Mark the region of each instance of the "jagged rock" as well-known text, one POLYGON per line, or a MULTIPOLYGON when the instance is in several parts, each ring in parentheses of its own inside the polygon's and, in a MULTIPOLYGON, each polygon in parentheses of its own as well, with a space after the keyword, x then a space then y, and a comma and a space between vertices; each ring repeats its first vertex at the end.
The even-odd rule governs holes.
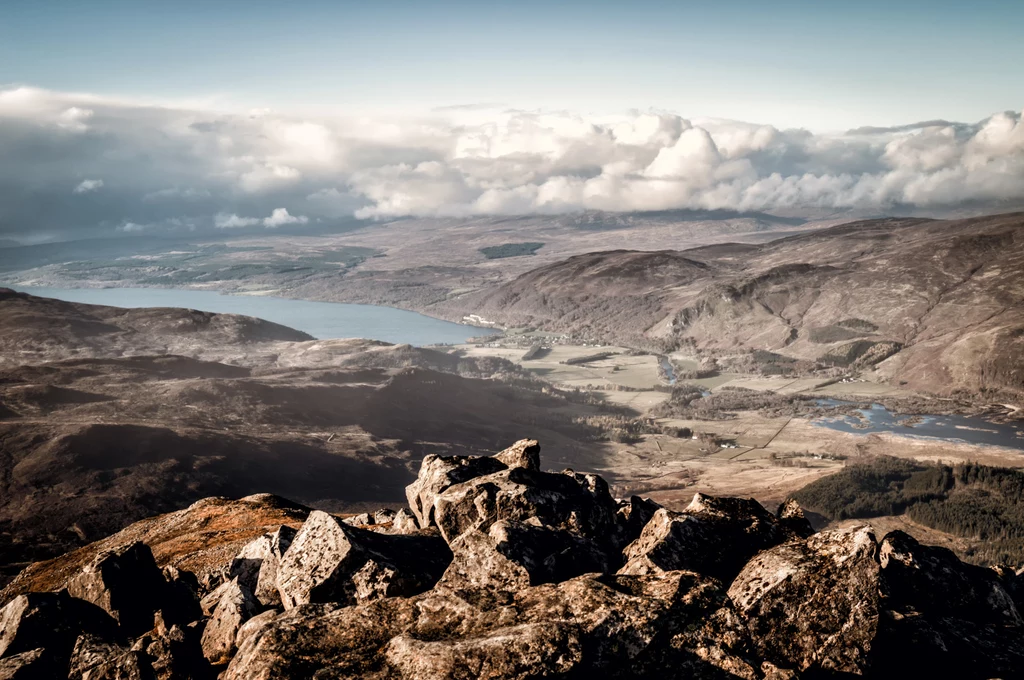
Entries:
POLYGON ((247 544, 232 561, 229 572, 229 578, 234 578, 251 590, 262 606, 280 606, 280 595, 277 588, 277 574, 281 560, 297 533, 295 529, 287 526, 282 526, 275 531, 264 535, 247 544))
POLYGON ((149 680, 152 676, 152 668, 142 652, 128 649, 89 635, 84 635, 78 638, 73 651, 69 669, 68 680, 149 680))
POLYGON ((760 676, 746 658, 750 643, 741 621, 716 583, 688 571, 646 576, 579 577, 566 582, 522 589, 506 607, 475 606, 448 591, 436 590, 411 598, 388 598, 353 607, 300 606, 276 618, 246 640, 224 674, 223 680, 261 680, 308 677, 316 673, 330 678, 453 677, 543 677, 572 670, 572 677, 655 680, 667 677, 692 678, 755 678, 760 676))
POLYGON ((752 499, 713 497, 697 493, 684 512, 673 512, 666 509, 658 509, 636 540, 624 550, 625 564, 619 572, 623 574, 640 574, 686 569, 717 578, 728 584, 749 559, 760 551, 779 544, 794 536, 780 525, 780 521, 752 499))
POLYGON ((49 677, 57 677, 57 672, 49 662, 44 649, 40 648, 0 659, 0 680, 32 680, 49 677))
POLYGON ((531 585, 567 580, 585 573, 608 571, 608 559, 593 541, 575 535, 567 531, 517 522, 500 521, 491 525, 486 533, 479 531, 466 532, 452 543, 453 560, 439 583, 440 587, 464 590, 484 587, 505 591, 516 591, 531 585))
POLYGON ((450 641, 423 641, 403 635, 392 638, 385 651, 386 662, 406 680, 434 680, 438 678, 465 678, 513 680, 560 676, 575 669, 582 659, 582 647, 574 626, 552 622, 514 626, 495 630, 482 637, 450 641))
POLYGON ((813 534, 814 530, 811 524, 807 519, 802 508, 797 501, 793 499, 789 499, 780 504, 776 514, 782 526, 795 535, 806 538, 813 534))
POLYGON ((376 511, 373 516, 375 526, 376 525, 387 524, 392 523, 397 514, 394 510, 387 508, 383 508, 376 511))
POLYGON ((278 572, 278 587, 285 609, 312 602, 362 602, 380 597, 407 596, 427 590, 435 584, 451 560, 451 554, 444 542, 436 537, 384 534, 348 526, 329 514, 321 511, 313 511, 305 522, 282 559, 278 572))
POLYGON ((0 659, 42 648, 46 650, 46 660, 59 665, 66 664, 78 636, 83 633, 89 633, 105 639, 112 639, 116 633, 116 623, 104 612, 94 605, 71 597, 64 591, 57 593, 31 593, 17 597, 0 610, 0 659))
POLYGON ((523 468, 536 471, 540 471, 540 445, 537 440, 529 439, 523 439, 495 455, 494 458, 502 462, 509 468, 523 468))
POLYGON ((403 534, 416 533, 420 528, 415 517, 409 509, 402 508, 393 517, 390 529, 390 533, 403 534))
POLYGON ((198 595, 200 586, 197 577, 192 572, 181 570, 169 565, 162 568, 162 574, 166 584, 164 601, 162 606, 161 615, 164 622, 171 625, 178 624, 183 625, 199 619, 203 614, 198 595))
POLYGON ((428 455, 422 461, 417 479, 405 489, 410 508, 420 528, 427 528, 434 524, 435 502, 437 495, 451 486, 472 479, 497 472, 508 468, 503 462, 494 457, 440 456, 428 455))
POLYGON ((232 581, 225 581, 202 597, 200 604, 203 615, 207 617, 212 616, 214 610, 224 595, 231 587, 232 581))
POLYGON ((486 531, 489 526, 500 519, 521 521, 534 520, 544 525, 566 529, 585 537, 606 541, 614 535, 617 527, 615 521, 617 507, 604 482, 595 476, 548 473, 522 468, 512 468, 448 487, 437 495, 434 502, 434 519, 443 537, 450 543, 468 530, 486 531))
POLYGON ((235 643, 236 648, 240 647, 246 640, 262 627, 276 618, 281 613, 276 610, 268 610, 251 618, 240 627, 236 636, 235 643))
POLYGON ((885 536, 879 546, 878 556, 881 567, 880 588, 883 612, 874 653, 877 665, 894 674, 909 673, 966 678, 1013 677, 1024 670, 1024 632, 1021 617, 1011 597, 993 571, 961 562, 952 552, 944 548, 922 545, 905 533, 896 530, 885 536))
POLYGON ((643 529, 661 507, 659 504, 649 499, 634 495, 627 499, 617 499, 617 522, 621 530, 621 536, 620 541, 625 545, 637 539, 640 535, 643 529))
POLYGON ((107 612, 116 620, 127 635, 136 636, 153 628, 153 614, 161 608, 164 600, 166 584, 161 571, 157 566, 149 547, 139 541, 123 549, 100 554, 76 576, 69 580, 67 588, 72 596, 91 602, 107 612))
POLYGON ((357 527, 373 525, 375 524, 375 520, 374 516, 367 513, 363 513, 342 519, 341 521, 346 524, 357 527))
POLYGON ((868 526, 815 534, 805 541, 794 541, 761 552, 746 565, 729 588, 728 595, 746 620, 755 647, 762 658, 779 666, 803 671, 862 674, 870 667, 869 657, 876 637, 879 613, 879 565, 875 558, 876 544, 874 535, 868 526))
POLYGON ((208 680, 213 677, 212 669, 202 654, 200 631, 194 626, 181 627, 177 625, 156 634, 148 634, 137 640, 132 649, 144 652, 153 674, 157 680, 208 680))
POLYGON ((223 590, 220 598, 204 630, 201 641, 203 655, 211 664, 218 665, 228 663, 235 650, 235 640, 241 625, 260 612, 261 606, 250 589, 236 578, 229 582, 223 590))

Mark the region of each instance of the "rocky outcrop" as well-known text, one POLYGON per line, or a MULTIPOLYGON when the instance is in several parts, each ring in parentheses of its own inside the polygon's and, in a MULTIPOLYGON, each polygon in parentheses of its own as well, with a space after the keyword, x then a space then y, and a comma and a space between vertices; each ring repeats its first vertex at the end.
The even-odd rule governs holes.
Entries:
POLYGON ((962 564, 950 551, 922 545, 898 531, 878 540, 867 526, 812 534, 799 506, 787 501, 774 516, 752 500, 697 495, 683 511, 673 512, 642 498, 612 499, 603 480, 595 475, 542 472, 535 463, 536 443, 527 440, 495 457, 428 458, 410 492, 428 526, 421 528, 410 511, 366 513, 357 526, 324 512, 313 511, 296 534, 283 527, 247 538, 201 579, 177 567, 158 570, 141 544, 104 552, 68 580, 84 600, 66 591, 21 595, 0 611, 0 677, 268 680, 303 678, 385 680, 452 678, 538 678, 795 680, 799 677, 954 677, 961 678, 1024 677, 1024 622, 1015 602, 1017 573, 962 564), (169 593, 181 594, 187 605, 176 607, 169 593), (272 577, 279 599, 266 595, 272 577))
POLYGON ((245 546, 233 560, 229 572, 229 578, 237 578, 239 582, 252 592, 261 606, 276 606, 280 604, 280 596, 277 586, 277 578, 279 566, 284 554, 288 549, 297 532, 291 527, 281 526, 276 531, 263 535, 245 546))
POLYGON ((213 665, 226 664, 234 654, 236 638, 243 624, 260 612, 261 606, 251 590, 236 577, 219 590, 221 595, 204 628, 201 643, 204 657, 213 665))
POLYGON ((876 540, 869 528, 823 532, 803 541, 796 541, 772 548, 754 557, 732 582, 728 594, 746 621, 759 656, 778 665, 799 670, 820 670, 836 673, 863 674, 869 667, 869 658, 877 630, 878 619, 879 565, 875 558, 876 540))
POLYGON ((744 657, 749 643, 745 629, 716 583, 687 571, 639 577, 583 576, 566 582, 522 589, 507 606, 475 605, 447 591, 434 591, 409 599, 387 599, 360 606, 335 609, 308 606, 296 608, 261 629, 244 643, 225 674, 226 680, 308 677, 317 670, 329 677, 392 678, 527 678, 565 675, 608 678, 663 678, 668 667, 679 677, 706 678, 758 678, 758 672, 744 657))
POLYGON ((163 606, 166 589, 166 582, 161 571, 157 566, 149 547, 142 543, 135 543, 122 550, 101 554, 68 583, 67 589, 72 596, 95 604, 113 617, 128 635, 137 635, 153 628, 153 614, 163 606))
POLYGON ((47 662, 45 649, 39 648, 5 658, 0 659, 0 680, 31 680, 52 675, 53 669, 47 662))
POLYGON ((115 635, 115 622, 104 612, 90 603, 71 597, 64 591, 57 593, 35 593, 19 596, 0 610, 0 659, 11 657, 42 648, 46 650, 44 661, 57 665, 66 662, 79 635, 87 633, 108 639, 115 635))
POLYGON ((753 499, 719 498, 696 494, 689 506, 680 513, 660 508, 645 526, 639 538, 624 550, 625 564, 619 573, 640 574, 683 569, 693 570, 729 582, 753 555, 795 536, 774 516, 753 499))
POLYGON ((413 595, 433 587, 447 566, 452 555, 443 541, 431 535, 389 535, 349 526, 326 512, 314 511, 300 529, 283 558, 278 570, 277 583, 284 609, 289 609, 302 604, 321 602, 341 602, 349 604, 385 597, 413 595))

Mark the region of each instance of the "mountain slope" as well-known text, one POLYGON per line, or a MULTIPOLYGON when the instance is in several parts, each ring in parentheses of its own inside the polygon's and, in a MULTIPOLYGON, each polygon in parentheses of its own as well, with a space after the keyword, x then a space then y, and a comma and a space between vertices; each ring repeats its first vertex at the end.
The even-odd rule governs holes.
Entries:
POLYGON ((600 340, 664 348, 692 345, 703 350, 757 349, 779 351, 792 357, 836 363, 877 364, 883 376, 920 390, 941 393, 956 390, 1024 395, 1024 221, 1022 213, 958 220, 888 219, 853 223, 757 245, 722 244, 678 252, 611 251, 578 256, 530 272, 498 288, 461 297, 450 304, 508 326, 534 326, 600 340))

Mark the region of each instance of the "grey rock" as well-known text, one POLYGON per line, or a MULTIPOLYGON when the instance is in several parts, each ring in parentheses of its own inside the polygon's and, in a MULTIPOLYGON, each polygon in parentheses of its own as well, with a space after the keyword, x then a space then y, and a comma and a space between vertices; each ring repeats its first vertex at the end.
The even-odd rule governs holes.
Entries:
POLYGON ((247 586, 234 579, 226 585, 203 632, 201 643, 204 657, 213 665, 226 664, 234 654, 237 634, 244 623, 260 612, 261 605, 247 586))
POLYGON ((68 581, 67 589, 72 596, 93 603, 111 615, 127 635, 134 636, 152 629, 154 613, 163 606, 166 584, 162 572, 157 566, 150 550, 145 544, 138 542, 123 549, 100 554, 78 574, 68 581))
POLYGON ((796 500, 792 499, 788 499, 781 504, 777 510, 776 515, 783 527, 792 533, 803 538, 807 538, 814 533, 814 529, 809 521, 806 517, 802 508, 796 500))
POLYGON ((445 540, 450 543, 465 532, 472 530, 486 531, 498 519, 536 522, 543 525, 569 530, 578 535, 600 541, 607 541, 616 534, 616 505, 603 481, 594 486, 591 476, 539 472, 525 468, 511 468, 448 487, 436 496, 434 504, 434 520, 445 540))
POLYGON ((83 635, 77 639, 71 659, 68 676, 68 680, 149 680, 152 676, 152 669, 144 653, 107 642, 93 636, 83 635))
POLYGON ((668 677, 691 678, 756 678, 760 675, 745 657, 750 644, 745 628, 721 590, 713 581, 687 571, 645 576, 582 577, 560 583, 524 588, 505 606, 477 606, 451 592, 436 590, 411 598, 391 598, 338 609, 304 605, 283 614, 246 639, 224 674, 223 680, 318 677, 343 678, 441 677, 462 678, 547 677, 560 676, 652 680, 668 677))
POLYGON ((507 591, 516 591, 531 585, 563 581, 587 573, 609 571, 608 559, 595 542, 563 530, 516 522, 500 521, 491 525, 486 533, 477 530, 466 532, 452 543, 453 560, 438 585, 442 587, 457 589, 489 588, 507 591))
POLYGON ((659 504, 647 498, 634 495, 627 499, 617 499, 616 521, 619 526, 621 534, 619 541, 624 547, 639 537, 643 529, 661 507, 659 504))
POLYGON ((509 468, 523 468, 536 471, 540 471, 540 445, 537 440, 529 439, 522 439, 511 446, 496 454, 494 458, 502 462, 509 468))
POLYGON ((34 680, 47 677, 56 677, 56 671, 49 662, 44 649, 39 648, 0 659, 0 680, 34 680))
POLYGON ((728 584, 749 559, 762 550, 775 546, 796 536, 784 528, 777 518, 752 499, 713 497, 697 493, 684 512, 674 512, 664 509, 657 510, 636 541, 627 546, 623 554, 626 563, 619 572, 623 574, 640 574, 684 569, 715 577, 728 584))
POLYGON ((284 608, 289 609, 301 604, 320 602, 356 603, 382 597, 407 596, 427 590, 436 583, 451 560, 451 554, 444 542, 437 537, 384 534, 348 526, 329 514, 321 511, 313 511, 309 516, 284 556, 278 571, 278 587, 284 608))
POLYGON ((874 650, 876 669, 882 668, 894 675, 918 674, 927 676, 969 678, 1014 677, 1024 669, 1024 630, 1020 615, 1010 595, 992 570, 963 563, 950 551, 944 548, 922 545, 905 533, 896 530, 885 536, 880 544, 878 554, 881 567, 880 589, 882 614, 874 650))
POLYGON ((453 485, 506 469, 507 465, 493 457, 442 456, 428 455, 422 461, 417 479, 405 489, 410 508, 420 528, 427 528, 434 525, 435 502, 438 494, 453 485))
POLYGON ((418 532, 420 528, 416 519, 412 512, 406 508, 402 508, 396 513, 391 522, 390 532, 398 534, 409 534, 418 532))
POLYGON ((817 533, 805 541, 793 541, 761 552, 746 565, 729 588, 729 597, 746 620, 755 648, 763 659, 784 668, 816 672, 863 674, 871 667, 871 654, 877 633, 879 616, 879 565, 875 558, 877 546, 874 535, 868 527, 817 533))
POLYGON ((374 515, 367 513, 361 513, 341 520, 342 522, 351 526, 355 526, 359 527, 368 526, 376 524, 374 515))
POLYGON ((578 667, 582 659, 582 647, 574 626, 555 622, 518 625, 494 630, 483 636, 451 641, 423 641, 404 635, 397 636, 389 642, 384 654, 387 664, 397 671, 404 680, 434 680, 438 678, 462 678, 516 680, 563 676, 578 667))
POLYGON ((280 597, 277 587, 277 575, 281 560, 293 541, 297 531, 289 526, 281 526, 274 532, 265 534, 246 545, 232 561, 229 571, 229 577, 237 580, 251 590, 262 606, 280 606, 280 597))
POLYGON ((392 523, 397 513, 389 508, 382 508, 374 512, 373 519, 375 525, 387 524, 392 523))
POLYGON ((281 613, 276 610, 268 610, 251 618, 240 627, 236 636, 235 643, 236 648, 241 646, 245 641, 264 626, 274 620, 281 613))
POLYGON ((165 583, 165 594, 162 608, 160 613, 164 622, 170 625, 183 625, 199 619, 203 615, 198 594, 200 587, 198 580, 192 572, 181 570, 173 566, 166 566, 161 570, 165 583))
POLYGON ((78 636, 83 633, 89 633, 105 639, 112 639, 116 634, 116 623, 104 612, 93 605, 71 597, 64 591, 58 593, 34 593, 18 596, 0 610, 0 659, 45 647, 47 660, 59 665, 66 664, 78 636))

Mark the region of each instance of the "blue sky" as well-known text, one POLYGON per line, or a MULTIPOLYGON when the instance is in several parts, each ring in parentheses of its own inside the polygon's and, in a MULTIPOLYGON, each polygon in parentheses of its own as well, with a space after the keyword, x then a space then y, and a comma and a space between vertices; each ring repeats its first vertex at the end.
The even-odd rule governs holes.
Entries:
POLYGON ((893 125, 938 118, 974 123, 999 110, 1021 110, 1024 93, 1024 2, 861 2, 851 3, 743 2, 416 2, 248 2, 3 0, 0 16, 0 83, 162 101, 201 102, 211 107, 309 112, 410 112, 450 105, 494 103, 520 108, 609 113, 632 109, 664 109, 689 117, 720 117, 823 131, 870 125, 893 125))

